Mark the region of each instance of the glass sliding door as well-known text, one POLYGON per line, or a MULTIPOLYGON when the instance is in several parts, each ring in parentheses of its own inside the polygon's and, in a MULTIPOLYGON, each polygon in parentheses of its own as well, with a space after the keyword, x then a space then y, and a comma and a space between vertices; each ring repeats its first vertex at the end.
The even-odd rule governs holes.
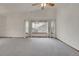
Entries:
POLYGON ((32 36, 37 37, 55 37, 56 36, 55 33, 56 35, 55 26, 55 22, 53 21, 46 21, 40 20, 42 21, 37 21, 29 20, 31 21, 26 21, 25 24, 25 32, 26 36, 34 37, 32 36))
POLYGON ((48 22, 40 21, 33 21, 32 24, 32 30, 31 35, 34 36, 48 36, 48 22))
POLYGON ((29 22, 27 20, 25 23, 25 33, 28 34, 29 32, 29 22))
POLYGON ((29 21, 25 21, 25 37, 28 37, 29 35, 29 21))

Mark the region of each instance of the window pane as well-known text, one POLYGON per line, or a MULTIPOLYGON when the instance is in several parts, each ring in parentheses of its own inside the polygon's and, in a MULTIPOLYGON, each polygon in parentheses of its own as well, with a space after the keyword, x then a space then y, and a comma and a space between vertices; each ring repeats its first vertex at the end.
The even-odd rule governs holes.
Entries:
POLYGON ((32 34, 33 32, 40 33, 48 33, 48 22, 32 22, 32 34))
POLYGON ((26 30, 25 31, 27 34, 29 31, 29 23, 30 22, 26 21, 25 26, 26 30))

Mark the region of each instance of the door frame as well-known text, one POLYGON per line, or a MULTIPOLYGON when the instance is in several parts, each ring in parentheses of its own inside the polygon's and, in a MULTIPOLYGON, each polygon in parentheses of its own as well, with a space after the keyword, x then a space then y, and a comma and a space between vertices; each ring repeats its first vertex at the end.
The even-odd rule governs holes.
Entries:
MULTIPOLYGON (((28 37, 32 37, 31 33, 32 34, 32 22, 35 22, 38 21, 38 22, 48 22, 48 37, 52 37, 52 35, 51 35, 51 22, 52 20, 25 20, 25 23, 27 21, 29 22, 29 28, 28 29, 29 29, 29 32, 28 32, 28 37)), ((56 27, 55 27, 55 30, 56 30, 56 27)), ((56 36, 56 33, 55 33, 55 36, 56 36)), ((25 37, 26 37, 26 34, 25 37)), ((55 22, 54 23, 55 23, 55 22)), ((56 25, 56 24, 55 24, 56 25)))

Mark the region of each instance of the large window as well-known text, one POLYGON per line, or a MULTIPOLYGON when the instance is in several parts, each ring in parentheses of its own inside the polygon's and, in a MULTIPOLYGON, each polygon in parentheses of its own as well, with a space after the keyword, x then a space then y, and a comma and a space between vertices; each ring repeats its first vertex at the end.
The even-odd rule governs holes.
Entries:
POLYGON ((48 33, 48 22, 32 22, 32 33, 48 33))
POLYGON ((42 21, 44 20, 39 21, 35 21, 31 20, 33 21, 26 21, 25 24, 25 33, 29 35, 30 36, 55 36, 55 22, 53 21, 42 21))

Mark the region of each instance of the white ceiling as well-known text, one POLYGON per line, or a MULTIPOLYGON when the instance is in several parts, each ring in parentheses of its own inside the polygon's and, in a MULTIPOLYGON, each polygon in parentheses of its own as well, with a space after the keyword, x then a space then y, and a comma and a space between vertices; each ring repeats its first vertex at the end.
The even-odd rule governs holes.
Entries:
MULTIPOLYGON (((36 12, 37 10, 37 12, 42 11, 44 11, 40 9, 42 8, 36 6, 32 6, 32 3, 0 3, 0 14, 11 13, 21 13, 34 12, 32 11, 36 12)), ((55 7, 49 8, 44 8, 47 10, 51 10, 49 11, 57 10, 55 9, 59 7, 63 7, 64 4, 64 6, 69 4, 67 3, 55 3, 55 7)))
MULTIPOLYGON (((32 6, 32 3, 0 3, 0 14, 11 13, 22 13, 31 12, 37 10, 41 10, 41 8, 36 6, 32 6)), ((49 9, 56 9, 53 7, 51 8, 46 8, 49 9)))

